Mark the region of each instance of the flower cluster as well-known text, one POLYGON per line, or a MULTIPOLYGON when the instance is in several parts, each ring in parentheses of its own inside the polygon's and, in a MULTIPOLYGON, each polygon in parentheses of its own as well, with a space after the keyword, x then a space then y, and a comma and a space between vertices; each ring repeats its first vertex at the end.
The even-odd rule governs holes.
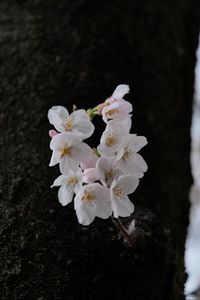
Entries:
POLYGON ((71 202, 74 197, 74 206, 79 222, 84 225, 88 225, 97 217, 104 219, 108 218, 112 215, 116 218, 130 216, 134 210, 134 206, 129 199, 128 195, 134 192, 139 183, 139 180, 147 170, 146 163, 138 151, 148 143, 145 137, 130 133, 132 104, 122 98, 129 92, 129 85, 121 84, 115 90, 112 95, 102 103, 92 109, 85 110, 81 109, 75 109, 70 115, 66 108, 62 106, 54 106, 48 112, 48 117, 49 121, 55 128, 55 130, 50 130, 49 134, 51 138, 50 147, 52 154, 50 166, 59 165, 61 174, 54 182, 52 187, 59 186, 58 197, 60 203, 64 206, 71 202), (94 127, 91 121, 95 115, 100 115, 106 124, 106 126, 97 149, 92 149, 83 141, 93 134, 94 127))

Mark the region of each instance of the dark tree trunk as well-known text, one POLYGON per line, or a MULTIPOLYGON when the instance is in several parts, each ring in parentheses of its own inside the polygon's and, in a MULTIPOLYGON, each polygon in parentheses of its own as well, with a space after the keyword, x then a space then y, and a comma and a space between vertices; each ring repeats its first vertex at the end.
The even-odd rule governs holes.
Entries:
MULTIPOLYGON (((195 51, 198 40, 198 13, 200 9, 193 0, 183 1, 109 1, 27 1, 6 1, 2 0, 0 4, 0 45, 1 73, 0 94, 1 108, 0 121, 1 127, 0 142, 1 146, 0 159, 1 163, 0 188, 1 199, 0 206, 0 230, 1 234, 0 261, 1 299, 8 299, 68 300, 137 299, 183 299, 183 287, 185 279, 184 266, 184 247, 188 215, 188 193, 191 182, 189 162, 190 140, 190 127, 193 87, 193 76, 195 61, 195 51), (58 204, 56 192, 49 188, 58 173, 58 168, 48 168, 50 156, 48 132, 50 128, 46 117, 47 111, 52 105, 64 105, 69 108, 74 103, 81 107, 88 108, 94 106, 111 94, 116 85, 122 83, 130 84, 132 93, 127 97, 134 104, 133 131, 147 136, 149 143, 143 154, 150 168, 133 197, 136 208, 136 229, 133 236, 135 246, 132 251, 118 238, 117 233, 111 221, 96 220, 90 227, 83 227, 78 224, 72 205, 64 208, 58 204)), ((96 144, 101 133, 97 131, 96 144)), ((104 124, 95 123, 102 129, 104 124)))

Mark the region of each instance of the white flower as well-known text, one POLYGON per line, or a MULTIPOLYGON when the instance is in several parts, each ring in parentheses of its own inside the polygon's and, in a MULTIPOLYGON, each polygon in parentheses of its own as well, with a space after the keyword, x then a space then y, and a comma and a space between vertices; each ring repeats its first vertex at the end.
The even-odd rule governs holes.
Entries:
POLYGON ((105 186, 110 187, 114 179, 117 179, 123 173, 116 167, 116 163, 114 159, 109 159, 104 157, 100 157, 97 162, 96 165, 96 169, 98 173, 97 173, 99 177, 98 176, 97 180, 99 179, 102 183, 105 186))
POLYGON ((100 218, 105 219, 111 216, 112 210, 111 211, 110 195, 109 190, 106 188, 97 183, 93 183, 91 184, 85 185, 81 191, 75 196, 74 203, 75 208, 79 223, 84 225, 88 225, 93 221, 95 217, 99 217, 100 218))
POLYGON ((121 151, 128 137, 129 131, 130 128, 126 128, 122 123, 114 121, 109 121, 104 132, 103 133, 100 142, 100 144, 97 148, 98 152, 103 156, 107 158, 115 158, 117 159, 119 155, 121 158, 121 151))
POLYGON ((123 152, 121 152, 121 157, 118 157, 117 165, 124 174, 131 174, 135 176, 136 177, 141 178, 148 168, 146 163, 140 154, 136 153, 147 144, 147 139, 143 136, 138 136, 135 134, 130 134, 128 139, 126 143, 123 148, 123 152))
POLYGON ((104 122, 106 122, 107 124, 108 119, 122 120, 125 118, 131 116, 129 115, 132 111, 132 104, 129 102, 122 99, 125 94, 129 93, 129 86, 124 84, 120 84, 122 85, 117 86, 111 97, 107 99, 104 103, 100 105, 100 108, 104 122))
POLYGON ((120 216, 122 217, 126 217, 131 215, 131 212, 132 214, 134 210, 134 206, 132 203, 129 199, 127 195, 133 193, 137 187, 140 180, 136 178, 129 175, 127 176, 122 175, 116 180, 114 180, 110 188, 111 194, 111 203, 114 217, 117 218, 120 216))
POLYGON ((70 132, 79 135, 84 139, 85 139, 91 136, 94 130, 94 126, 91 122, 87 113, 84 109, 77 110, 72 113, 69 115, 68 111, 65 107, 61 106, 53 106, 48 112, 48 117, 50 124, 54 125, 57 131, 62 132, 70 132))
POLYGON ((92 153, 92 149, 86 144, 81 142, 77 137, 77 136, 70 133, 59 133, 61 134, 56 134, 52 139, 50 145, 50 149, 53 150, 52 156, 51 158, 50 165, 48 166, 53 166, 59 163, 60 163, 60 167, 61 173, 65 173, 71 170, 76 170, 79 165, 82 162, 89 160, 92 153))
POLYGON ((61 175, 56 179, 51 187, 57 186, 61 186, 58 191, 58 198, 60 203, 64 206, 68 204, 72 201, 74 193, 77 193, 81 191, 82 187, 82 172, 80 168, 79 167, 76 171, 76 172, 72 170, 67 174, 69 175, 61 175))

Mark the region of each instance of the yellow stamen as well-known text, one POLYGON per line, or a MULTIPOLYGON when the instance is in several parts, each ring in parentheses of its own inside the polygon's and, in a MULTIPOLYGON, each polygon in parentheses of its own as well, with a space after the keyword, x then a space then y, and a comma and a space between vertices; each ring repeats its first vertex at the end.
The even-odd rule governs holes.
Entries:
POLYGON ((108 179, 112 177, 113 177, 113 173, 112 168, 110 171, 106 172, 106 178, 108 179))
POLYGON ((111 116, 116 113, 119 113, 119 110, 117 109, 112 109, 110 110, 109 110, 106 114, 110 116, 111 116))
POLYGON ((123 155, 123 159, 130 159, 128 160, 133 159, 135 152, 132 148, 126 148, 123 155))
POLYGON ((84 191, 84 197, 83 195, 82 200, 86 202, 87 203, 88 203, 94 200, 95 198, 94 194, 92 192, 84 191))
POLYGON ((65 131, 70 131, 71 130, 73 126, 73 122, 72 118, 68 118, 65 124, 65 131))
POLYGON ((67 180, 67 184, 74 185, 78 182, 77 178, 74 176, 70 176, 67 180))
POLYGON ((117 136, 116 136, 113 134, 109 134, 107 138, 106 139, 106 145, 109 147, 114 145, 117 144, 118 140, 117 136))
POLYGON ((121 199, 123 199, 125 195, 125 193, 123 189, 121 188, 115 187, 113 190, 114 195, 118 198, 121 199))
POLYGON ((61 154, 61 157, 66 156, 71 154, 72 147, 68 146, 69 147, 66 146, 64 147, 62 147, 59 149, 61 154))

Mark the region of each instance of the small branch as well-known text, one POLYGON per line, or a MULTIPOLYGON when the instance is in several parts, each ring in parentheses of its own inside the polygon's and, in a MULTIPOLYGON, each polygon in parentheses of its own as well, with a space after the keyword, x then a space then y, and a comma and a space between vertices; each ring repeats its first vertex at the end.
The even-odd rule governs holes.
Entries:
POLYGON ((133 247, 133 245, 131 241, 130 236, 122 223, 119 218, 114 218, 112 215, 111 217, 112 221, 118 230, 120 231, 124 238, 126 240, 130 247, 133 247))

